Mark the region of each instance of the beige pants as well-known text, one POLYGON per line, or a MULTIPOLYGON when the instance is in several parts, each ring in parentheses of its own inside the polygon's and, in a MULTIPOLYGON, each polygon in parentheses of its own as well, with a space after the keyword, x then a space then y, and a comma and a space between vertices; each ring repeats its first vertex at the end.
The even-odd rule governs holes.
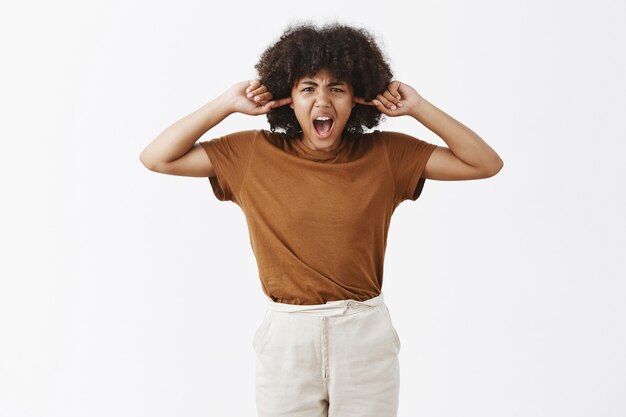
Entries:
POLYGON ((267 311, 264 320, 254 335, 253 346, 257 356, 256 363, 255 390, 258 417, 396 417, 399 403, 399 360, 400 342, 382 294, 367 301, 345 300, 334 301, 318 305, 296 305, 277 303, 269 299, 267 311))

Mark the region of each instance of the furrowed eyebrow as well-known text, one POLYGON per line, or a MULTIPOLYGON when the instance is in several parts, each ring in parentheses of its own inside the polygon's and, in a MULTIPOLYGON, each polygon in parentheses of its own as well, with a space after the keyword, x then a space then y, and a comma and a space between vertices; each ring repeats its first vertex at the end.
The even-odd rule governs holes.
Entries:
MULTIPOLYGON (((316 82, 312 81, 302 81, 298 84, 303 84, 317 86, 319 85, 316 82)), ((333 82, 326 84, 329 86, 341 85, 345 85, 345 83, 340 81, 335 81, 337 82, 333 82)))

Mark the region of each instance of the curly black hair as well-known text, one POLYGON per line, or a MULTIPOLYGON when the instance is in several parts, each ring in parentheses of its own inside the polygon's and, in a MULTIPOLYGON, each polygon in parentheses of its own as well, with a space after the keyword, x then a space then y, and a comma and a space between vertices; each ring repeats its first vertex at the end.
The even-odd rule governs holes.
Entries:
MULTIPOLYGON (((321 68, 327 68, 340 80, 351 83, 355 95, 369 101, 384 91, 392 79, 392 73, 384 55, 373 36, 366 29, 353 27, 334 22, 319 28, 307 22, 288 25, 279 40, 264 51, 255 67, 258 73, 261 84, 265 85, 272 94, 274 100, 291 96, 291 88, 300 77, 315 75, 321 68)), ((379 124, 383 115, 376 107, 356 103, 346 124, 343 133, 346 138, 364 134, 363 127, 372 128, 379 124)), ((283 130, 289 140, 296 137, 303 131, 291 106, 282 106, 268 111, 267 116, 271 131, 275 132, 277 128, 283 130)))

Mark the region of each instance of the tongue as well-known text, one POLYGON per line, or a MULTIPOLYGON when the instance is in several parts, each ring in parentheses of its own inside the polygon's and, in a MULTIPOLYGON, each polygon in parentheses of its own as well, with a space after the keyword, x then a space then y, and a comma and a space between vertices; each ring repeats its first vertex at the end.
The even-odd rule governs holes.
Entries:
POLYGON ((316 128, 319 133, 326 133, 331 129, 332 125, 332 120, 328 120, 322 121, 314 120, 314 124, 316 128))

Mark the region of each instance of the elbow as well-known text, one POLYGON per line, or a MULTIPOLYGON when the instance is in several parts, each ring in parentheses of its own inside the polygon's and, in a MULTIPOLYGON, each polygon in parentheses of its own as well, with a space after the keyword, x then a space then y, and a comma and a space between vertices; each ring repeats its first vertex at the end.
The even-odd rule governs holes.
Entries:
POLYGON ((151 171, 155 171, 155 163, 146 157, 143 152, 139 155, 139 159, 142 164, 145 167, 151 171))
POLYGON ((492 177, 499 173, 501 169, 502 169, 504 164, 502 159, 499 157, 497 157, 496 161, 489 165, 489 166, 486 170, 486 177, 492 177))

